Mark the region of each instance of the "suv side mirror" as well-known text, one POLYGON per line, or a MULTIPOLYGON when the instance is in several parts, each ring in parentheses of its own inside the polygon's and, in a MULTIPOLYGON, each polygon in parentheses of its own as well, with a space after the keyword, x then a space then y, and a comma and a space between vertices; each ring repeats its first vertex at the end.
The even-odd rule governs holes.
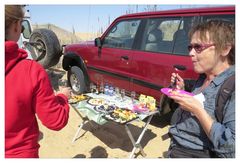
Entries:
POLYGON ((99 48, 103 47, 102 46, 101 39, 99 37, 95 39, 95 46, 99 48))
POLYGON ((98 56, 101 57, 101 55, 102 43, 100 37, 99 37, 95 39, 95 46, 98 47, 98 56))
POLYGON ((22 32, 22 36, 24 37, 24 41, 25 40, 29 39, 32 32, 29 20, 25 19, 22 21, 22 27, 23 31, 22 32))

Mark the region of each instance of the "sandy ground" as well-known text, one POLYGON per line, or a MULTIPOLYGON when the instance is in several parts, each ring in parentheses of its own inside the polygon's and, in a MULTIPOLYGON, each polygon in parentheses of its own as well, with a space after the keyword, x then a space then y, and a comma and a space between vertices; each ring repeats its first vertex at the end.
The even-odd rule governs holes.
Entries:
MULTIPOLYGON (((58 131, 53 131, 48 129, 42 125, 39 120, 39 124, 41 135, 39 142, 41 146, 39 153, 40 158, 129 158, 133 146, 129 138, 123 125, 119 125, 113 122, 109 122, 103 125, 99 125, 91 121, 91 123, 86 123, 81 131, 79 136, 76 141, 72 143, 72 140, 76 132, 78 127, 82 120, 76 111, 72 107, 69 116, 69 120, 67 125, 62 130, 58 131)), ((154 116, 141 142, 143 149, 146 154, 146 158, 164 158, 168 149, 170 140, 167 134, 169 126, 166 119, 164 119, 169 117, 162 117, 158 116, 154 116)), ((140 133, 145 122, 140 121, 136 121, 129 125, 129 127, 134 137, 136 140, 140 133)), ((50 71, 49 73, 54 89, 57 89, 57 79, 65 77, 65 73, 61 71, 50 71)), ((137 151, 133 158, 144 158, 138 150, 137 151)))

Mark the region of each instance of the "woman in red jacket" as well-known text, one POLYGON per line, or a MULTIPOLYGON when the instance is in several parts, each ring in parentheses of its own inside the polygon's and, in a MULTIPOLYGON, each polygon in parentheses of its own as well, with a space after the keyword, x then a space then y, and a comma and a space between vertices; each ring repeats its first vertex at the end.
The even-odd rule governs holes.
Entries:
POLYGON ((43 125, 52 130, 60 130, 68 123, 69 110, 68 99, 70 95, 70 89, 68 88, 63 89, 55 95, 54 93, 46 72, 41 65, 34 61, 26 59, 27 53, 23 49, 19 49, 17 42, 21 33, 22 27, 21 23, 24 16, 23 8, 19 5, 6 5, 5 8, 5 158, 19 158, 23 157, 28 158, 38 158, 38 150, 40 146, 38 143, 39 130, 36 115, 43 125))

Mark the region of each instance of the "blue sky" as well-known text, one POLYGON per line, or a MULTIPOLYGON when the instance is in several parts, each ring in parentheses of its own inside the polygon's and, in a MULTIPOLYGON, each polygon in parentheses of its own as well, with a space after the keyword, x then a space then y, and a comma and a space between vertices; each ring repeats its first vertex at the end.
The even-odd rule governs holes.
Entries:
MULTIPOLYGON (((96 32, 100 31, 101 26, 104 31, 111 22, 116 18, 121 15, 126 14, 126 11, 136 12, 137 9, 139 13, 140 11, 146 11, 148 5, 28 5, 26 8, 30 10, 31 18, 33 24, 45 24, 49 23, 53 24, 72 32, 73 26, 76 32, 96 32)), ((196 7, 198 5, 157 5, 157 10, 164 10, 178 8, 192 7, 196 7)), ((149 6, 153 7, 154 5, 149 6)))

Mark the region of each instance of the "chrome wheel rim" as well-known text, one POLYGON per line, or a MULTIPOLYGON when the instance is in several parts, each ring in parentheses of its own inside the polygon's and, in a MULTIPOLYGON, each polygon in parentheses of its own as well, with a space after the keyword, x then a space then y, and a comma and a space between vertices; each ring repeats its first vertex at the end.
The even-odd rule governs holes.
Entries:
POLYGON ((75 74, 72 74, 70 77, 70 81, 72 88, 75 92, 80 92, 80 87, 81 89, 80 83, 75 74))

